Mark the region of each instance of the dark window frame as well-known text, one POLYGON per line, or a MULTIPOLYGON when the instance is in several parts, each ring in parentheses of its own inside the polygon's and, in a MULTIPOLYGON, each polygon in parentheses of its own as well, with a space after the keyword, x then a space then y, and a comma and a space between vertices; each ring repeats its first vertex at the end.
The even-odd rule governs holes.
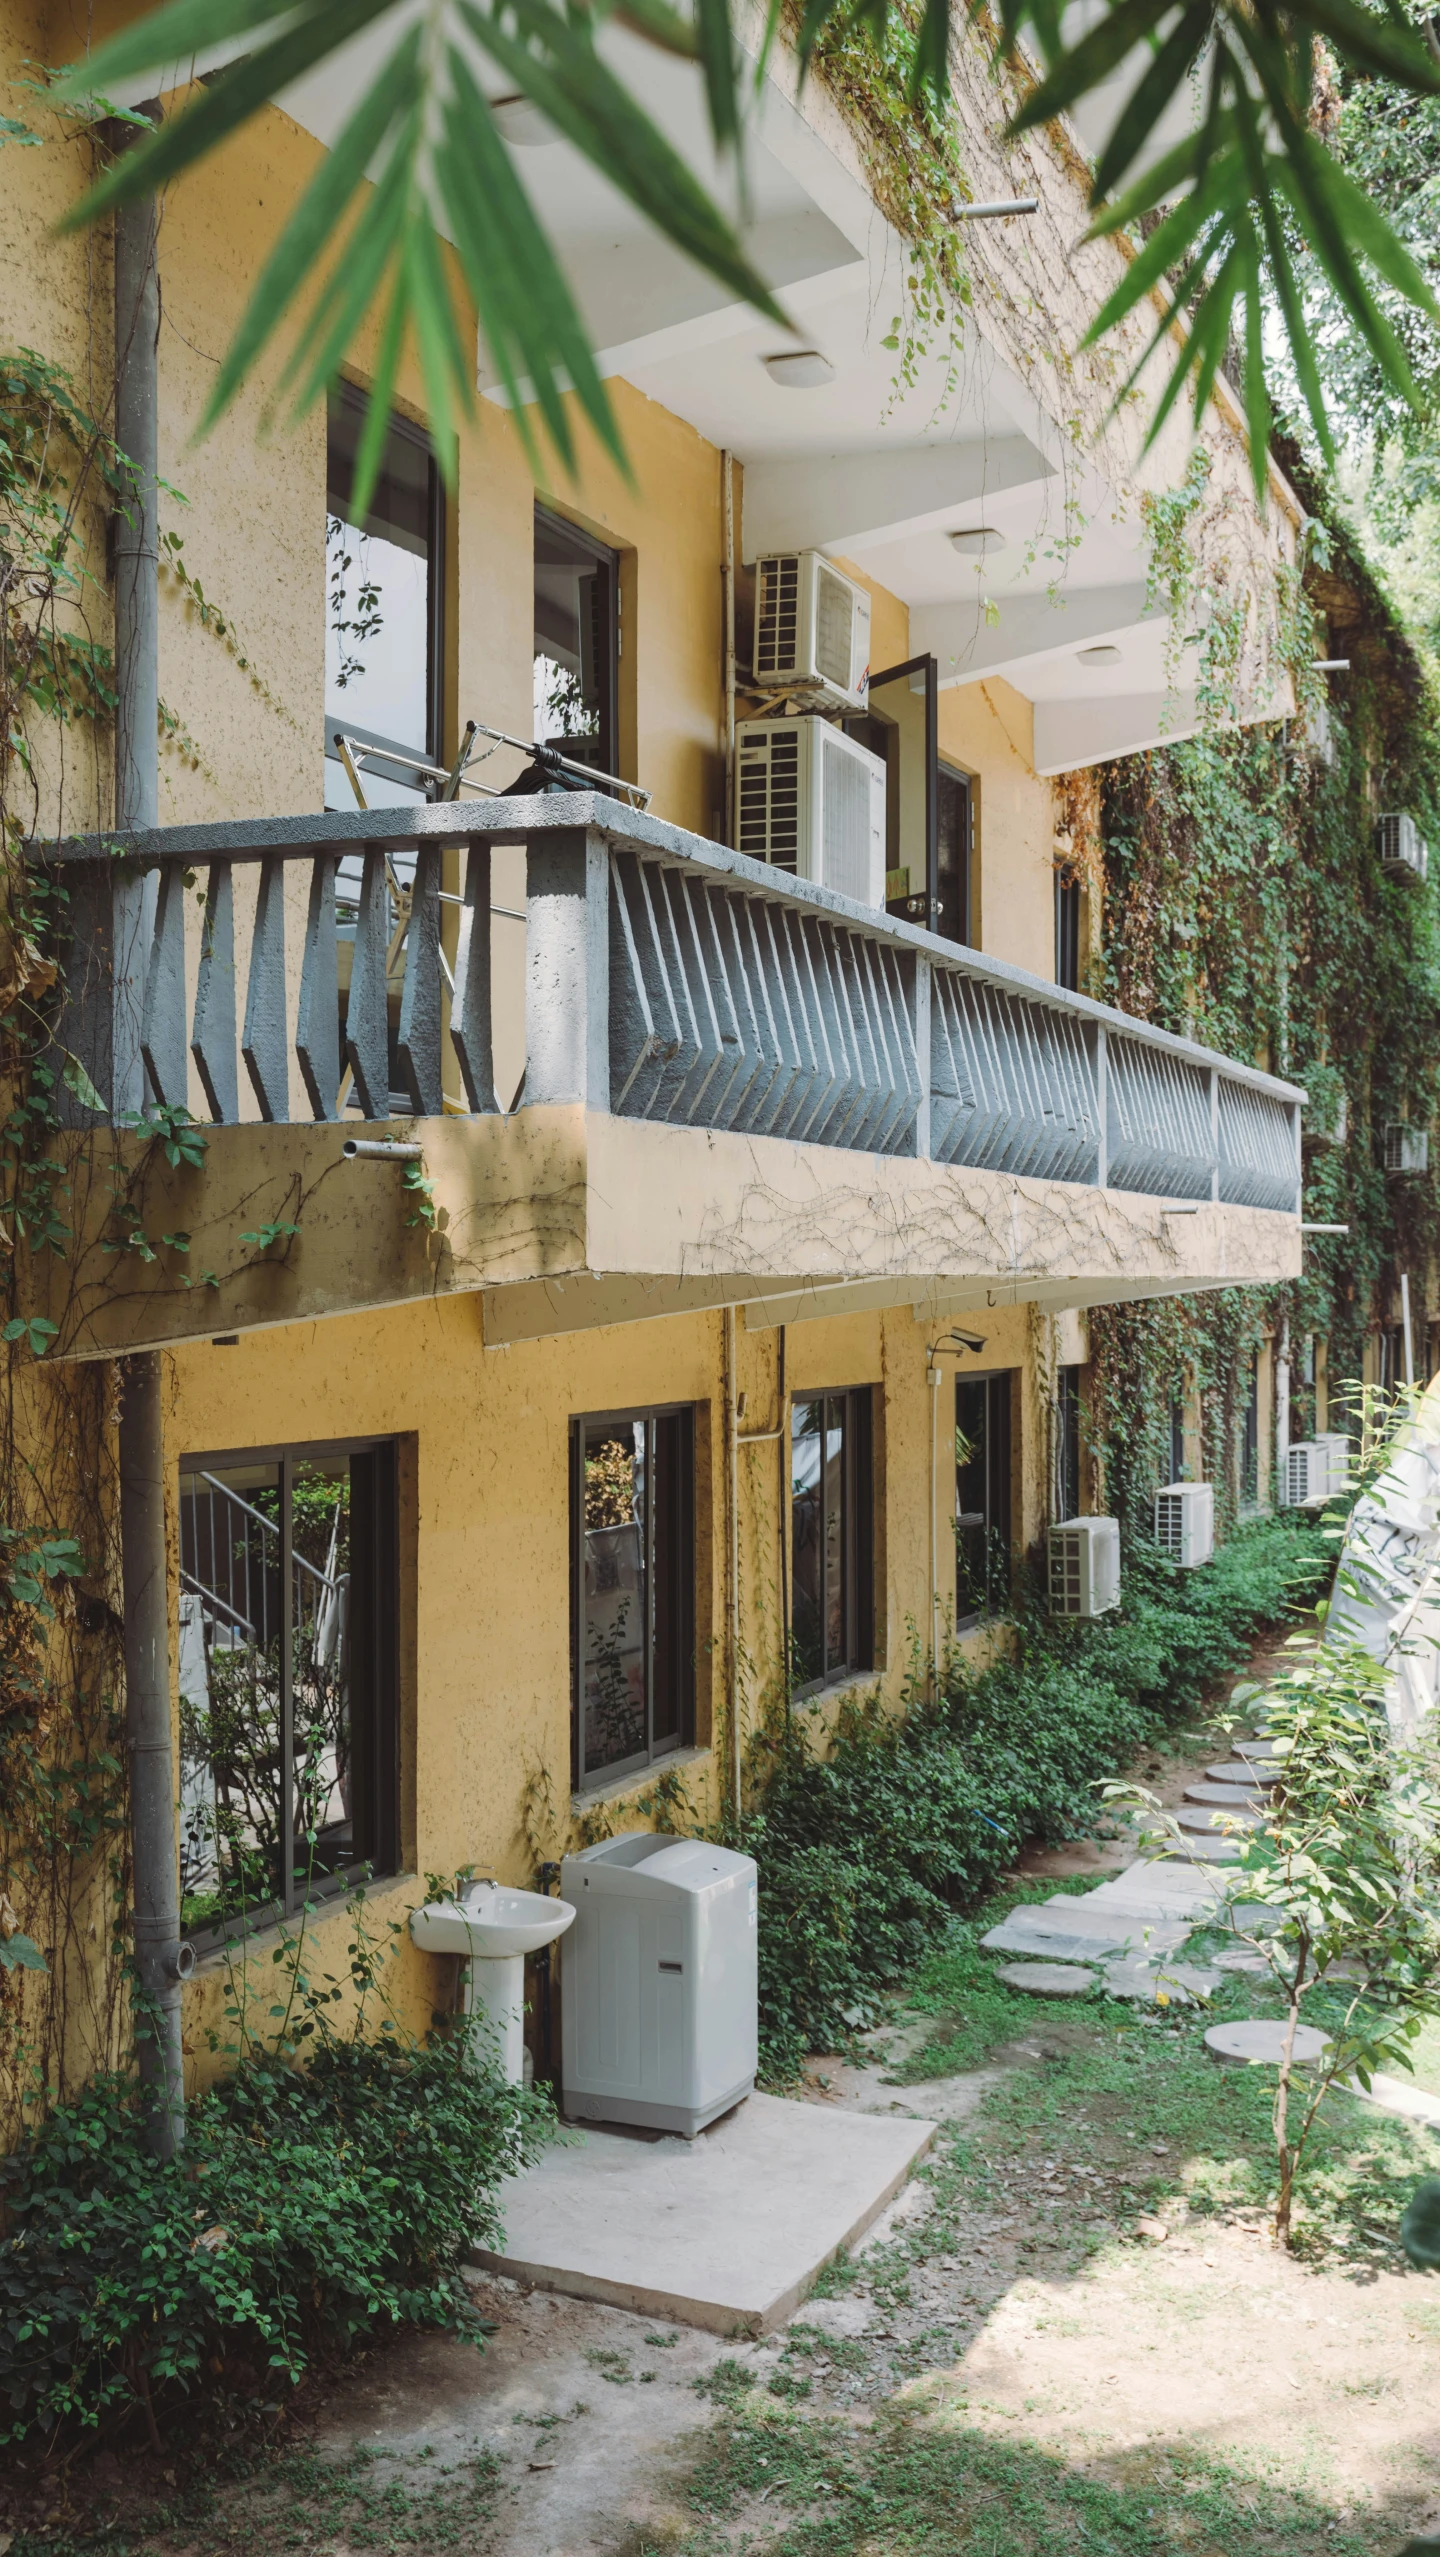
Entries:
POLYGON ((537 502, 534 509, 534 526, 570 543, 595 561, 608 583, 608 602, 603 617, 604 645, 596 657, 599 683, 599 734, 595 749, 596 770, 620 779, 619 694, 620 625, 620 552, 563 515, 537 502))
POLYGON ((1081 1490, 1080 1472, 1082 1412, 1080 1389, 1080 1365, 1067 1363, 1057 1368, 1054 1406, 1055 1451, 1052 1496, 1055 1523, 1061 1523, 1080 1514, 1081 1490))
POLYGON ((1055 980, 1058 987, 1074 992, 1081 991, 1084 890, 1079 872, 1064 863, 1055 868, 1055 980))
MULTIPOLYGON (((397 409, 391 409, 389 432, 423 452, 428 468, 426 537, 429 565, 426 623, 427 662, 425 758, 436 765, 443 760, 445 715, 445 655, 447 628, 447 493, 428 429, 397 409)), ((337 729, 358 742, 403 754, 416 752, 413 741, 359 728, 335 717, 327 707, 324 717, 325 755, 339 766, 331 747, 337 729)), ((363 416, 368 406, 368 393, 343 377, 335 387, 334 398, 353 413, 363 416)), ((390 761, 367 767, 363 757, 357 759, 362 776, 368 770, 377 781, 407 782, 407 775, 390 761)), ((442 785, 416 768, 407 783, 436 798, 442 785)), ((327 457, 327 523, 331 514, 327 457)))
POLYGON ((388 1457, 388 1464, 377 1463, 370 1510, 373 1568, 367 1582, 356 1570, 357 1512, 351 1502, 350 1633, 352 1679, 357 1658, 363 1663, 362 1683, 348 1692, 357 1804, 354 1827, 369 1830, 369 1849, 340 1871, 297 1878, 292 1857, 287 1858, 280 1891, 272 1900, 183 1933, 199 1952, 275 1926, 317 1900, 335 1898, 352 1888, 362 1867, 368 1880, 390 1879, 401 1870, 401 1736, 399 1438, 392 1433, 183 1453, 176 1468, 176 1487, 187 1476, 269 1466, 279 1474, 279 1503, 281 1636, 278 1662, 281 1724, 280 1788, 290 1812, 286 1826, 293 1830, 295 1811, 293 1715, 292 1590, 292 1498, 294 1471, 308 1463, 388 1457), (369 1648, 357 1643, 356 1584, 364 1600, 369 1648))
MULTIPOLYGON (((791 1481, 787 1546, 791 1623, 789 1628, 792 1680, 794 1669, 794 1611, 797 1574, 795 1553, 796 1501, 793 1464, 796 1410, 819 1402, 843 1406, 842 1443, 841 1609, 844 1659, 825 1660, 817 1676, 791 1686, 795 1699, 812 1697, 851 1677, 868 1674, 875 1668, 875 1531, 874 1386, 864 1385, 796 1393, 790 1399, 786 1438, 791 1481)), ((822 1582, 820 1613, 822 1628, 827 1618, 824 1561, 825 1543, 821 1538, 822 1582)))
POLYGON ((1243 1511, 1258 1508, 1263 1503, 1259 1469, 1260 1417, 1260 1353, 1258 1348, 1249 1353, 1244 1381, 1244 1398, 1240 1407, 1238 1436, 1239 1506, 1243 1511))
POLYGON ((572 1792, 579 1798, 641 1773, 694 1745, 696 1697, 696 1406, 686 1401, 571 1414, 569 1441, 569 1508, 572 1792), (586 1767, 583 1616, 585 1586, 584 1457, 587 1432, 653 1424, 673 1417, 684 1422, 677 1568, 671 1599, 677 1621, 674 1640, 680 1683, 676 1731, 656 1744, 654 1729, 654 1535, 656 1468, 652 1444, 647 1439, 645 1544, 648 1608, 645 1671, 646 1750, 590 1771, 586 1767))
POLYGON ((956 1592, 956 1629, 976 1625, 1004 1612, 1010 1600, 1013 1567, 1012 1408, 1014 1370, 1005 1369, 955 1377, 954 1425, 958 1437, 962 1396, 980 1387, 985 1395, 983 1464, 985 1469, 981 1509, 961 1511, 962 1472, 957 1453, 955 1476, 956 1592), (978 1527, 983 1541, 981 1567, 974 1580, 983 1587, 983 1602, 977 1606, 966 1605, 961 1575, 964 1535, 978 1527))

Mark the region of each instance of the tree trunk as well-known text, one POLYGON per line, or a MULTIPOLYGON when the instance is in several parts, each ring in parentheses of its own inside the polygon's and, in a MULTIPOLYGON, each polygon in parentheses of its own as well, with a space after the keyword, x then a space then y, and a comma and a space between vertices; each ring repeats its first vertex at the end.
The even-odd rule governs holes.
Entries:
POLYGON ((1276 2090, 1273 2118, 1279 2173, 1279 2182, 1274 2221, 1274 2237, 1277 2247, 1289 2250, 1291 2214, 1296 2155, 1288 2140, 1288 2107, 1295 2036, 1300 2014, 1299 1977, 1290 1998, 1276 2090))

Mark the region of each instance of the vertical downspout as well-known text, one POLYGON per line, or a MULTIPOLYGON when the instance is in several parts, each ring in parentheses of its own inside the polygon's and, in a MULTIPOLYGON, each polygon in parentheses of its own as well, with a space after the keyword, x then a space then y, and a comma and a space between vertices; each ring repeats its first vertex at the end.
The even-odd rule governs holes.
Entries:
POLYGON ((724 668, 723 682, 724 842, 730 849, 736 845, 735 772, 736 649, 734 482, 732 453, 727 449, 722 454, 722 572, 724 668))
MULTIPOLYGON (((136 1993, 136 2041, 148 2147, 159 2158, 172 2156, 184 2140, 181 1978, 194 1959, 180 1944, 176 1804, 172 1740, 160 1357, 152 1351, 124 1360, 119 1443, 120 1511, 136 1993)), ((116 211, 114 241, 115 437, 131 466, 115 528, 115 816, 117 829, 154 826, 158 820, 158 292, 156 204, 149 196, 116 211)), ((150 896, 133 893, 116 917, 115 956, 137 999, 141 998, 150 896)))

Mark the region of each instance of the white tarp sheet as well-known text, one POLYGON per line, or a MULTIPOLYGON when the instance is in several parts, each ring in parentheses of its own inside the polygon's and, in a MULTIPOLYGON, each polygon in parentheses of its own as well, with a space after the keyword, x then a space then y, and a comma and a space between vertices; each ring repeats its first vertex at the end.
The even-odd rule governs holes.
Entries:
POLYGON ((1438 1376, 1421 1398, 1381 1473, 1356 1502, 1347 1526, 1326 1631, 1328 1642, 1358 1642, 1389 1674, 1386 1703, 1393 1739, 1403 1744, 1440 1700, 1440 1380, 1438 1376))

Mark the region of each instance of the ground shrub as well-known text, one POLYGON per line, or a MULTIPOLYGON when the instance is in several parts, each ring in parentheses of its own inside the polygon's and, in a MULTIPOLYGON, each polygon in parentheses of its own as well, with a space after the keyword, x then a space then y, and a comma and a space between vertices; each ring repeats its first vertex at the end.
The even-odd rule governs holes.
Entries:
POLYGON ((1309 1521, 1263 1521, 1234 1535, 1208 1567, 1182 1573, 1153 1551, 1131 1554, 1120 1611, 1094 1624, 1057 1623, 1032 1604, 1018 1609, 1014 1656, 972 1678, 957 1657, 946 1671, 938 1703, 917 1703, 898 1725, 872 1700, 846 1712, 827 1757, 815 1758, 802 1716, 790 1716, 761 1775, 759 1805, 737 1839, 757 1859, 760 1873, 760 1993, 763 2066, 773 2079, 793 2075, 805 2050, 832 2048, 873 2013, 878 1992, 928 1949, 951 1914, 975 1903, 1029 1839, 1056 1840, 1085 1831, 1096 1817, 1095 1780, 1115 1774, 1145 1741, 1192 1714, 1214 1681, 1245 1658, 1258 1631, 1318 1596, 1330 1551, 1309 1521))
POLYGON ((270 2395, 298 2378, 316 2347, 401 2321, 481 2333, 459 2266, 465 2247, 499 2240, 498 2188, 547 2128, 545 2104, 478 2068, 458 2035, 417 2047, 393 2040, 325 2042, 303 2070, 270 2053, 246 2057, 232 2078, 188 2107, 186 2146, 166 2163, 147 2154, 133 2084, 103 2078, 52 2114, 0 2168, 0 2443, 73 2420, 92 2425, 110 2410, 231 2379, 270 2395))

